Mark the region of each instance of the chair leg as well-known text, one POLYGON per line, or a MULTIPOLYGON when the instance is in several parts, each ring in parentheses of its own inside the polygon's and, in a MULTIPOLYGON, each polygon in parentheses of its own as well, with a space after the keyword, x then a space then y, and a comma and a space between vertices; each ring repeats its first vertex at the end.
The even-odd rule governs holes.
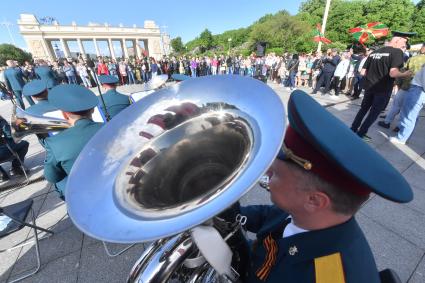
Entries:
POLYGON ((109 257, 115 257, 120 255, 135 245, 136 244, 132 244, 121 250, 119 252, 113 253, 108 249, 106 242, 102 241, 102 243, 104 247, 105 251, 109 257))
MULTIPOLYGON (((25 242, 21 244, 15 246, 6 250, 7 251, 9 252, 27 245, 35 243, 35 240, 32 240, 25 242)), ((38 239, 40 241, 48 238, 52 236, 52 234, 46 234, 48 235, 44 235, 38 239)))
POLYGON ((33 226, 32 226, 34 234, 35 240, 35 245, 37 260, 37 265, 36 269, 25 275, 19 277, 11 281, 8 282, 10 283, 14 283, 20 281, 33 275, 37 273, 39 270, 41 266, 40 252, 39 249, 39 241, 36 223, 35 218, 35 214, 33 208, 31 208, 31 211, 33 226))

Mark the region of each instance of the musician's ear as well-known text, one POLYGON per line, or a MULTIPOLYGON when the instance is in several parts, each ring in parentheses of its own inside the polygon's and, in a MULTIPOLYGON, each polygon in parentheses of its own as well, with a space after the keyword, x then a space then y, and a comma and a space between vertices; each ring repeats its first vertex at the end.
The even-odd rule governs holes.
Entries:
POLYGON ((331 201, 328 195, 322 192, 318 191, 313 191, 309 193, 308 200, 304 205, 305 209, 310 212, 316 212, 319 210, 325 209, 331 207, 331 201))
POLYGON ((64 118, 64 119, 68 121, 69 120, 69 116, 68 112, 61 111, 64 118))

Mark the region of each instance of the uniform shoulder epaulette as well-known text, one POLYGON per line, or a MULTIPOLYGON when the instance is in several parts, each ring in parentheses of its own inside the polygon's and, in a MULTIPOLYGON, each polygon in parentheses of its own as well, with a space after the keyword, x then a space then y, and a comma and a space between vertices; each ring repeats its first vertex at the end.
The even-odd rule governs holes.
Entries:
POLYGON ((341 255, 340 253, 335 253, 330 255, 320 257, 314 259, 315 271, 316 283, 346 283, 344 272, 341 255))

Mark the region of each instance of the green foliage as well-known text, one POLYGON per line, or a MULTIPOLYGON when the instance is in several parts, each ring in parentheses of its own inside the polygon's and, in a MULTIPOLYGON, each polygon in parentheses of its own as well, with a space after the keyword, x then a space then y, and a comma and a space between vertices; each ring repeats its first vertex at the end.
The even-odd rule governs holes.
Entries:
POLYGON ((209 49, 214 46, 214 39, 211 32, 207 29, 206 29, 200 34, 199 41, 200 46, 208 50, 209 49))
POLYGON ((379 21, 388 25, 391 30, 395 30, 408 31, 412 24, 412 18, 414 11, 415 7, 414 3, 410 0, 371 0, 365 3, 365 13, 366 11, 365 19, 369 22, 375 21, 379 21))
POLYGON ((255 43, 261 41, 267 42, 269 48, 279 47, 289 51, 295 51, 295 44, 300 37, 304 34, 308 34, 311 30, 311 27, 306 23, 291 15, 286 11, 280 11, 272 17, 262 22, 258 22, 252 26, 252 29, 249 35, 250 42, 255 43))
POLYGON ((343 42, 348 43, 352 41, 353 39, 351 35, 348 31, 351 28, 364 24, 368 22, 363 15, 364 13, 364 7, 365 1, 336 1, 333 6, 329 13, 328 21, 326 29, 327 31, 325 36, 334 42, 343 42))
POLYGON ((418 33, 417 37, 412 39, 412 42, 416 42, 417 43, 421 42, 425 42, 425 0, 421 0, 416 6, 415 11, 413 17, 413 25, 412 30, 418 33))
POLYGON ((0 65, 4 66, 5 65, 7 60, 15 60, 22 64, 26 61, 32 61, 32 57, 31 53, 29 53, 11 44, 0 44, 0 65))
MULTIPOLYGON (((212 35, 210 31, 206 29, 196 38, 186 44, 188 51, 192 51, 196 48, 202 52, 219 48, 225 52, 229 49, 228 39, 231 38, 231 50, 246 50, 250 53, 254 50, 255 42, 264 41, 268 43, 266 52, 269 52, 275 48, 280 48, 287 52, 310 52, 316 50, 317 44, 312 39, 314 30, 317 24, 322 22, 326 0, 307 0, 301 4, 298 15, 291 15, 286 11, 280 11, 275 14, 266 14, 248 27, 234 30, 230 30, 218 35, 212 35)), ((322 45, 323 49, 334 47, 344 49, 353 42, 353 37, 348 31, 349 29, 366 23, 378 21, 387 25, 392 30, 415 31, 420 35, 410 41, 414 42, 425 41, 425 0, 422 0, 415 6, 412 0, 332 0, 325 32, 325 36, 334 42, 330 45, 322 45)))
POLYGON ((267 50, 267 54, 271 53, 275 53, 277 56, 281 56, 284 52, 284 49, 281 47, 274 47, 272 48, 268 48, 267 50))
POLYGON ((173 39, 172 39, 170 43, 172 48, 173 48, 174 52, 179 53, 185 51, 185 48, 182 42, 182 41, 181 37, 177 37, 173 39))
POLYGON ((225 32, 221 34, 217 35, 214 36, 214 41, 216 44, 216 46, 220 46, 224 48, 223 49, 227 50, 229 44, 228 39, 231 38, 231 46, 236 47, 234 46, 239 46, 243 44, 248 41, 249 36, 250 28, 240 28, 242 29, 230 30, 225 32))

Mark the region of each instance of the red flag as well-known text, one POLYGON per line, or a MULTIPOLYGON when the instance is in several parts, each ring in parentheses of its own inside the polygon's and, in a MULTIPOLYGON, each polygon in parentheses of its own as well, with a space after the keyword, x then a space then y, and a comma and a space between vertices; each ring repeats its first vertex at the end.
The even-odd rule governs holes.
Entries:
POLYGON ((371 39, 378 39, 382 37, 387 36, 389 32, 389 28, 384 24, 379 22, 372 22, 365 25, 363 25, 353 28, 349 29, 349 33, 351 33, 356 40, 357 40, 363 45, 371 39))
POLYGON ((326 44, 330 44, 331 42, 331 40, 327 39, 321 32, 322 28, 320 23, 319 22, 316 26, 316 30, 314 31, 314 35, 313 40, 316 42, 322 42, 326 44))

